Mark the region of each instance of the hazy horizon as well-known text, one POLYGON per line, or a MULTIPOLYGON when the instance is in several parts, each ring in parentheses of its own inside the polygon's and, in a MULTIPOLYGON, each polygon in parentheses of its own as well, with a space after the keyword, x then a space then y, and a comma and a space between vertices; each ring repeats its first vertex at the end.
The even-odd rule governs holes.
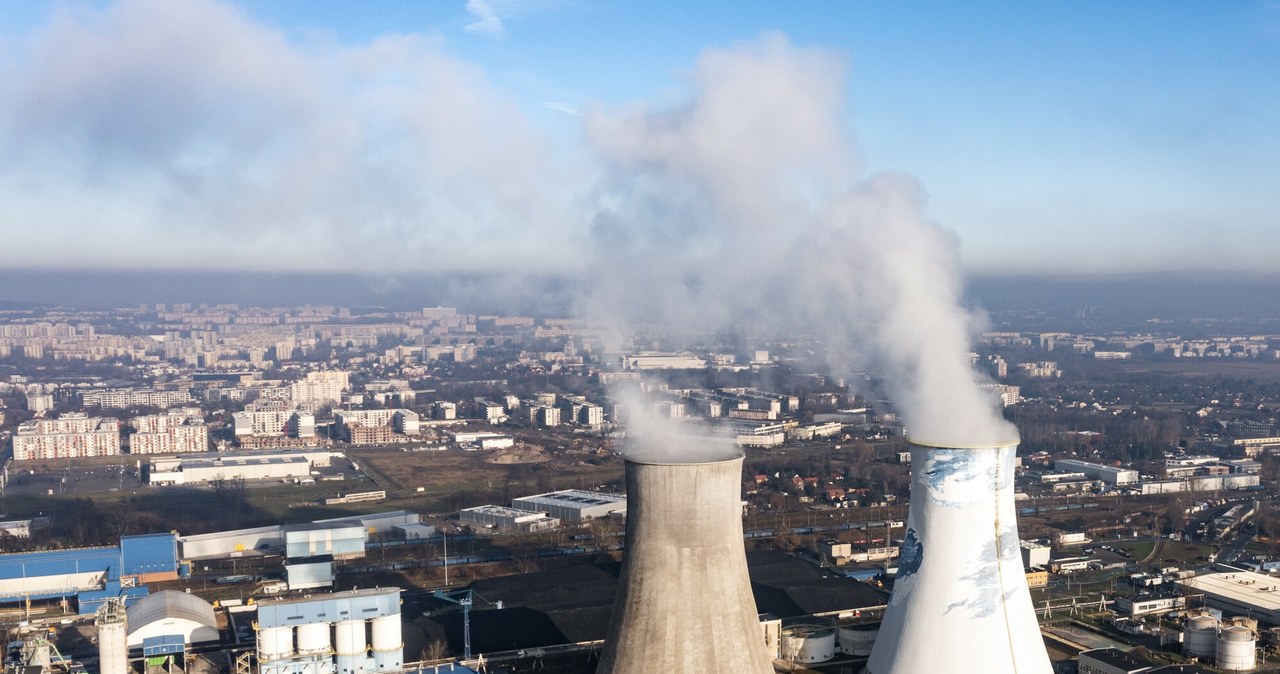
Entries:
MULTIPOLYGON (((0 269, 0 306, 38 305, 106 309, 161 303, 234 304, 263 307, 320 304, 412 310, 430 306, 454 306, 473 313, 509 313, 542 316, 569 316, 582 286, 572 278, 507 274, 435 275, 341 273, 122 271, 114 270, 0 269)), ((1145 274, 1064 276, 1060 275, 969 275, 964 300, 975 309, 993 312, 1039 310, 1048 315, 1085 313, 1121 315, 1129 312, 1135 324, 1151 319, 1184 320, 1197 317, 1223 319, 1238 318, 1280 320, 1280 275, 1145 274)))

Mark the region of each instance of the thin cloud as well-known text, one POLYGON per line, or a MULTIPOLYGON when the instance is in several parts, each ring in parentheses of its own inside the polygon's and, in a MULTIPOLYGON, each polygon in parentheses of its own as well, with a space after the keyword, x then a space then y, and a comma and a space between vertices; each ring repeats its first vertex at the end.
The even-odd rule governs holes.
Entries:
POLYGON ((542 104, 544 108, 571 116, 581 118, 582 114, 578 107, 568 103, 552 101, 547 101, 542 104))
POLYGON ((501 37, 505 35, 506 29, 502 20, 487 0, 467 0, 466 10, 479 20, 464 26, 468 31, 496 37, 501 37))

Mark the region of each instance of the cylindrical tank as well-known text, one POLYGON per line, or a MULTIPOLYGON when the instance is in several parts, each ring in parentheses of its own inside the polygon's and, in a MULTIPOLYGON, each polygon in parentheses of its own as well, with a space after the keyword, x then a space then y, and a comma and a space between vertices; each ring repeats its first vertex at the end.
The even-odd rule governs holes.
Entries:
POLYGON ((1218 621, 1214 617, 1204 614, 1189 615, 1184 623, 1183 632, 1183 655, 1190 657, 1212 657, 1215 653, 1218 632, 1218 621))
POLYGON ((1021 558, 1013 490, 1016 441, 969 447, 929 443, 913 438, 911 500, 894 588, 866 669, 871 674, 913 674, 949 671, 963 665, 963 670, 991 674, 1050 674, 1052 670, 1032 605, 1021 558))
POLYGON ((337 674, 354 674, 361 669, 367 654, 366 627, 364 620, 349 620, 335 623, 335 645, 337 674))
POLYGON ((1256 634, 1258 630, 1258 620, 1247 616, 1236 616, 1229 619, 1231 625, 1243 627, 1247 628, 1256 634))
POLYGON ((632 450, 625 457, 628 500, 626 543, 618 594, 597 674, 649 674, 653 672, 732 672, 736 674, 773 674, 772 661, 764 644, 745 559, 740 496, 743 454, 729 443, 710 443, 691 450, 674 445, 660 448, 654 439, 650 447, 632 450))
POLYGON ((859 657, 867 657, 871 651, 877 635, 878 628, 875 624, 865 626, 844 626, 839 628, 837 632, 837 638, 840 651, 844 654, 859 657))
POLYGON ((95 614, 95 623, 98 632, 99 666, 100 674, 129 674, 127 639, 127 615, 122 601, 110 598, 95 614))
POLYGON ((784 629, 782 639, 782 656, 784 660, 804 664, 824 662, 835 657, 836 630, 832 627, 813 625, 796 625, 784 629))
POLYGON ((374 666, 377 671, 399 670, 403 664, 403 651, 401 615, 397 613, 376 618, 371 621, 371 645, 373 652, 374 666))
POLYGON ((330 649, 330 625, 326 623, 308 623, 297 626, 296 634, 297 644, 297 651, 299 655, 309 655, 327 653, 330 649))
POLYGON ((1231 671, 1243 671, 1255 669, 1256 664, 1256 642, 1255 633, 1247 627, 1237 626, 1229 626, 1222 630, 1216 642, 1215 664, 1219 669, 1231 671))
POLYGON ((257 635, 259 658, 264 661, 272 661, 290 657, 293 653, 293 626, 284 626, 268 627, 259 629, 257 635))

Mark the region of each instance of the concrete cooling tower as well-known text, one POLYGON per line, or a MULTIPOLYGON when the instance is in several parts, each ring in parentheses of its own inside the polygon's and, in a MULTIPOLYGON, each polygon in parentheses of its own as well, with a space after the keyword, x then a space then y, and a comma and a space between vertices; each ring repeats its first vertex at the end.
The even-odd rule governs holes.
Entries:
POLYGON ((711 674, 771 674, 773 670, 765 645, 746 566, 740 497, 742 456, 735 448, 716 448, 711 454, 682 459, 643 453, 627 457, 626 472, 628 500, 625 549, 617 601, 597 674, 651 674, 655 672, 703 672, 711 674))
POLYGON ((1051 674, 1052 670, 1033 609, 1020 555, 1013 495, 1014 461, 1017 441, 994 446, 960 448, 935 445, 913 440, 911 501, 896 583, 866 669, 869 674, 930 674, 949 671, 982 672, 986 674, 1051 674))

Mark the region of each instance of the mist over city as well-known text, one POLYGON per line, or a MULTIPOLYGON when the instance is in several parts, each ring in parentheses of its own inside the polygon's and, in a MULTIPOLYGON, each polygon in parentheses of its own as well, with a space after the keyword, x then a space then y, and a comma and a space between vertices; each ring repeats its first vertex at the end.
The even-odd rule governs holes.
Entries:
POLYGON ((1272 4, 970 8, 826 5, 715 7, 566 0, 470 0, 446 3, 101 0, 33 3, 0 9, 0 224, 0 553, 0 620, 12 672, 339 674, 542 671, 603 674, 667 671, 864 673, 1272 671, 1280 660, 1280 605, 1268 593, 1280 568, 1275 492, 1280 470, 1280 276, 1276 276, 1280 14, 1272 4))

